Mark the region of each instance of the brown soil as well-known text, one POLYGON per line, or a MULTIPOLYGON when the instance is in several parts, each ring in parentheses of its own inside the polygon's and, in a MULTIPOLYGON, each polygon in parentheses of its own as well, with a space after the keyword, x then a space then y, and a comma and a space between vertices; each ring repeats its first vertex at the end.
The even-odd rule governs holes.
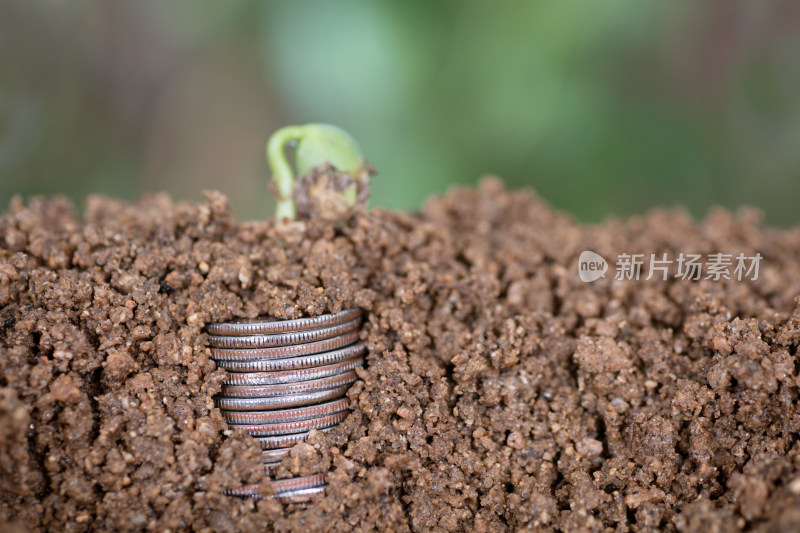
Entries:
POLYGON ((269 221, 236 223, 222 195, 210 193, 204 205, 173 204, 162 195, 129 206, 106 198, 90 198, 82 219, 63 200, 14 201, 0 223, 0 521, 53 531, 110 530, 300 531, 563 530, 787 531, 800 529, 800 415, 797 347, 800 337, 800 231, 762 228, 756 213, 716 211, 697 224, 681 211, 655 211, 646 217, 585 227, 552 210, 529 192, 505 192, 496 180, 487 180, 476 190, 458 190, 431 202, 419 215, 376 211, 336 224, 313 220, 278 229, 269 221), (336 431, 295 447, 275 475, 280 478, 329 471, 328 494, 307 505, 228 498, 220 490, 265 479, 255 440, 227 429, 212 401, 225 375, 210 359, 203 327, 209 322, 268 314, 283 318, 333 312, 356 305, 369 312, 362 336, 369 347, 368 364, 349 393, 355 409, 336 431), (618 253, 759 252, 763 255, 758 281, 613 281, 613 265, 606 279, 584 284, 577 276, 577 256, 586 248, 615 259, 618 253))

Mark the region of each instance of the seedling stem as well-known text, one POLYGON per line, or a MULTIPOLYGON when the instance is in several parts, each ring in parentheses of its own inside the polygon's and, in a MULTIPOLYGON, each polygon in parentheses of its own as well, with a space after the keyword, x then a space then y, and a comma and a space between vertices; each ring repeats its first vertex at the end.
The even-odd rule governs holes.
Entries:
MULTIPOLYGON (((349 134, 337 127, 326 124, 309 124, 301 126, 286 126, 276 131, 269 139, 266 149, 266 156, 275 181, 278 198, 275 215, 278 220, 294 220, 297 214, 297 207, 294 197, 295 171, 299 177, 306 175, 315 168, 328 163, 332 165, 339 171, 355 176, 365 168, 366 163, 356 142, 349 134), (294 154, 294 170, 286 157, 286 145, 292 142, 296 143, 294 154)), ((354 205, 357 199, 357 192, 355 185, 342 193, 342 201, 349 205, 354 205)))

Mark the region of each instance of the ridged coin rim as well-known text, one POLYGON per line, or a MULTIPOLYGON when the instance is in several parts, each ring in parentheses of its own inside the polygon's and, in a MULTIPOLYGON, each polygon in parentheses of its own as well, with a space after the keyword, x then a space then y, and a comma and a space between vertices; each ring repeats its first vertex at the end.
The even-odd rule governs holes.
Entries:
POLYGON ((250 424, 246 425, 236 424, 228 424, 230 429, 238 429, 243 431, 249 435, 255 437, 264 437, 286 435, 309 431, 312 429, 318 429, 328 428, 337 425, 350 414, 346 411, 342 411, 315 418, 289 422, 266 424, 250 424))
POLYGON ((344 347, 358 341, 360 332, 356 330, 342 335, 315 342, 286 346, 266 348, 211 348, 211 357, 219 366, 224 362, 251 362, 269 359, 282 359, 315 354, 344 347))
POLYGON ((359 357, 331 364, 302 369, 270 372, 242 373, 230 373, 223 384, 227 386, 256 386, 285 384, 310 381, 338 375, 364 365, 364 357, 359 357))
POLYGON ((283 320, 270 317, 260 317, 252 319, 241 319, 225 322, 209 324, 206 329, 209 334, 221 336, 236 336, 281 333, 334 326, 362 315, 362 309, 356 308, 342 311, 335 314, 325 314, 314 317, 306 317, 297 319, 283 320))
POLYGON ((345 385, 333 388, 332 389, 303 394, 298 394, 261 398, 233 398, 221 397, 214 399, 218 408, 233 411, 276 410, 313 404, 341 397, 345 395, 350 385, 345 385))
POLYGON ((233 411, 221 410, 223 417, 228 424, 249 425, 284 423, 305 420, 333 414, 349 409, 350 403, 349 398, 343 397, 332 401, 290 409, 262 411, 233 411))
MULTIPOLYGON (((326 484, 317 486, 283 492, 270 497, 276 499, 282 503, 303 503, 308 501, 315 495, 324 493, 326 488, 326 484)), ((242 497, 259 499, 264 498, 258 492, 260 486, 256 486, 251 489, 243 488, 239 489, 222 491, 224 495, 242 497)))
POLYGON ((222 385, 222 396, 229 398, 265 398, 308 393, 340 387, 354 383, 358 378, 353 370, 327 377, 300 382, 250 386, 240 385, 222 385))
POLYGON ((355 344, 331 351, 288 358, 247 361, 226 361, 220 360, 216 361, 217 366, 229 372, 241 373, 282 371, 287 370, 295 370, 337 363, 364 355, 368 350, 363 342, 359 341, 355 344))
MULTIPOLYGON (((326 483, 325 474, 319 473, 305 476, 269 481, 269 485, 276 492, 275 497, 287 492, 293 492, 299 490, 324 486, 326 483)), ((232 495, 257 495, 262 486, 261 482, 254 484, 246 485, 232 489, 228 489, 222 492, 232 495)))
POLYGON ((320 485, 322 486, 312 487, 291 491, 283 492, 275 497, 282 503, 302 503, 310 501, 314 495, 325 493, 326 485, 320 485))
POLYGON ((209 344, 213 347, 221 348, 244 349, 276 347, 309 343, 334 337, 358 329, 361 324, 361 318, 359 317, 335 326, 310 330, 264 335, 231 336, 209 335, 209 344))
MULTIPOLYGON (((304 442, 308 439, 309 433, 307 430, 307 432, 285 435, 265 437, 253 437, 260 442, 261 450, 267 450, 277 448, 283 448, 293 446, 299 443, 304 442)), ((331 431, 335 426, 317 430, 325 433, 331 431)))
POLYGON ((278 448, 267 450, 262 450, 261 455, 263 463, 278 463, 290 454, 292 447, 286 447, 284 448, 278 448))
POLYGON ((326 483, 326 475, 321 473, 298 477, 270 481, 271 487, 279 494, 283 492, 315 487, 323 485, 326 483))

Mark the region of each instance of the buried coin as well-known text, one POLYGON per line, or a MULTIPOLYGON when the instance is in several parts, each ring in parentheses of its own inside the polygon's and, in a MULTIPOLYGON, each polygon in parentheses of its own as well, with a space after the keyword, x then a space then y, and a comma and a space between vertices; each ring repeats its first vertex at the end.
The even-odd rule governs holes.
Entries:
POLYGON ((359 341, 355 344, 331 351, 282 359, 271 359, 247 361, 236 361, 216 360, 218 366, 230 372, 246 373, 251 372, 272 372, 290 370, 296 370, 313 367, 332 364, 351 359, 364 355, 367 350, 363 342, 359 341))
POLYGON ((360 308, 346 310, 333 314, 328 314, 312 317, 287 320, 282 320, 266 317, 251 319, 240 319, 225 323, 212 323, 207 326, 207 332, 213 335, 233 336, 271 334, 324 328, 338 325, 360 316, 362 312, 360 308))
POLYGON ((346 418, 349 413, 345 411, 340 412, 315 418, 290 422, 267 424, 245 425, 229 424, 230 429, 239 429, 254 437, 262 437, 294 434, 311 430, 327 428, 336 425, 346 418))
MULTIPOLYGON (((315 474, 308 476, 277 480, 269 482, 270 487, 275 491, 274 497, 280 498, 293 495, 299 491, 304 491, 310 489, 324 489, 325 483, 325 478, 324 474, 315 474)), ((261 497, 259 493, 262 486, 261 484, 253 484, 223 491, 226 495, 253 497, 261 497)), ((321 492, 321 491, 311 493, 313 494, 321 492)))
POLYGON ((220 397, 215 399, 217 406, 221 409, 231 411, 247 411, 281 409, 308 405, 335 399, 345 395, 350 385, 345 385, 326 390, 318 391, 309 393, 270 397, 254 398, 238 398, 220 397))
POLYGON ((287 491, 298 490, 315 487, 325 484, 325 474, 314 474, 307 476, 287 479, 275 480, 270 482, 271 487, 279 493, 287 491))
MULTIPOLYGON (((259 442, 262 450, 268 450, 278 448, 283 448, 290 447, 307 440, 309 435, 309 431, 286 435, 263 437, 255 437, 259 442)), ((330 427, 317 430, 325 433, 331 431, 335 427, 330 427)))
POLYGON ((209 342, 213 347, 224 348, 257 348, 276 347, 308 343, 335 337, 358 329, 361 323, 361 317, 346 322, 335 326, 311 330, 263 335, 231 336, 209 335, 209 342))
POLYGON ((222 410, 222 414, 226 422, 230 424, 249 424, 253 425, 283 423, 311 419, 329 415, 349 409, 349 398, 341 398, 336 400, 318 404, 295 408, 278 410, 260 411, 232 411, 222 410))
POLYGON ((286 395, 294 395, 308 393, 337 388, 354 383, 358 379, 355 371, 350 370, 333 376, 301 382, 251 386, 245 385, 223 385, 222 392, 223 396, 238 398, 256 398, 263 399, 271 397, 282 397, 286 395))
POLYGON ((329 377, 351 371, 364 364, 364 357, 358 357, 353 359, 332 364, 303 369, 268 372, 244 373, 231 373, 223 384, 231 386, 258 386, 302 382, 329 377))
POLYGON ((352 331, 345 334, 316 342, 287 346, 250 349, 211 348, 211 357, 221 366, 229 362, 254 362, 272 358, 279 359, 316 354, 332 350, 336 350, 358 341, 359 337, 359 331, 352 331))
POLYGON ((283 448, 279 448, 266 450, 262 450, 261 454, 262 462, 266 464, 279 463, 284 458, 288 456, 292 448, 290 447, 283 448))
POLYGON ((315 487, 312 487, 279 493, 276 498, 283 503, 300 503, 309 501, 314 495, 325 493, 325 485, 315 487))
MULTIPOLYGON (((330 315, 286 321, 267 318, 241 320, 208 325, 211 358, 229 373, 220 393, 214 400, 230 429, 238 429, 258 440, 262 453, 262 464, 266 473, 275 472, 282 460, 290 455, 292 446, 307 441, 311 430, 329 432, 349 415, 348 389, 357 379, 356 369, 365 364, 366 345, 359 340, 362 310, 354 309, 330 315)), ((270 485, 275 493, 272 497, 285 502, 303 502, 325 490, 324 475, 275 480, 270 485)), ((251 485, 224 492, 229 495, 259 497, 260 485, 251 485)))

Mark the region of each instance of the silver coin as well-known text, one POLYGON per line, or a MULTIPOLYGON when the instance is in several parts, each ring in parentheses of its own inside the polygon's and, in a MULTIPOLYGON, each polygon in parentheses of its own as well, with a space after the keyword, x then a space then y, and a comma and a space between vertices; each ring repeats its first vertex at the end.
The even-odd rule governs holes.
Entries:
POLYGON ((228 424, 266 424, 291 422, 315 418, 332 414, 347 410, 349 407, 349 400, 347 397, 323 403, 294 408, 278 410, 258 411, 233 411, 221 410, 223 416, 228 424))
MULTIPOLYGON (((292 446, 301 442, 305 442, 308 438, 310 432, 303 432, 294 434, 286 435, 263 437, 254 437, 259 441, 262 450, 268 450, 276 448, 282 448, 292 446)), ((331 431, 335 427, 330 427, 317 430, 324 433, 331 431)))
POLYGON ((282 320, 269 317, 263 317, 252 319, 241 319, 228 322, 208 324, 207 331, 211 335, 233 336, 271 334, 314 329, 323 328, 337 325, 358 317, 363 313, 361 309, 356 308, 342 311, 335 314, 327 314, 311 317, 288 320, 282 320))
POLYGON ((231 411, 247 411, 281 409, 300 406, 308 405, 335 399, 344 396, 349 388, 349 384, 342 386, 333 388, 309 393, 270 397, 252 398, 237 398, 219 397, 214 400, 220 409, 231 411))
POLYGON ((325 485, 283 492, 275 496, 281 503, 302 503, 311 500, 314 495, 325 493, 325 485))
MULTIPOLYGON (((312 474, 314 475, 277 480, 268 483, 275 493, 273 497, 280 498, 297 496, 300 491, 306 491, 317 489, 324 489, 326 483, 324 474, 312 474)), ((257 484, 247 485, 234 489, 224 490, 223 493, 227 495, 247 497, 260 497, 260 490, 263 484, 257 484)))
POLYGON ((222 491, 223 494, 230 496, 258 498, 262 497, 259 493, 261 486, 260 484, 255 484, 253 485, 247 485, 239 488, 233 489, 227 489, 222 491))
POLYGON ((325 474, 313 474, 311 475, 270 481, 271 487, 277 492, 279 493, 307 488, 316 487, 326 483, 325 474))
MULTIPOLYGON (((312 487, 279 493, 271 497, 283 503, 301 503, 309 501, 315 495, 325 493, 325 485, 312 487)), ((222 491, 224 495, 233 496, 248 498, 261 499, 262 497, 259 493, 260 486, 255 486, 252 489, 243 487, 239 489, 222 491)))
POLYGON ((283 383, 268 385, 222 385, 222 393, 224 397, 243 398, 255 398, 282 397, 288 395, 304 394, 324 390, 329 390, 354 383, 358 379, 355 371, 349 371, 339 374, 314 380, 291 383, 283 383))
POLYGON ((297 421, 266 424, 255 424, 239 425, 229 424, 230 429, 239 429, 254 437, 264 437, 295 434, 308 431, 312 429, 318 429, 328 428, 337 425, 347 417, 349 413, 344 411, 343 411, 315 418, 297 421))
POLYGON ((284 448, 279 448, 267 450, 262 450, 262 462, 266 464, 267 463, 280 463, 283 458, 287 457, 290 453, 292 447, 288 447, 284 448))
POLYGON ((336 425, 347 417, 348 411, 340 411, 340 412, 314 418, 309 418, 305 420, 296 420, 293 422, 280 422, 273 424, 229 424, 230 429, 240 429, 252 437, 273 437, 279 435, 290 435, 314 429, 319 429, 328 428, 336 425))
POLYGON ((209 335, 209 342, 211 346, 219 348, 258 348, 275 347, 309 343, 334 337, 358 329, 361 323, 361 317, 346 322, 335 326, 311 330, 263 335, 231 336, 209 335))
POLYGON ((211 358, 221 366, 229 362, 241 362, 252 363, 259 362, 269 359, 283 359, 315 354, 340 349, 359 340, 359 331, 352 331, 342 335, 315 342, 287 346, 249 349, 211 348, 211 358))
POLYGON ((363 342, 359 341, 355 344, 332 351, 315 354, 282 359, 272 359, 248 361, 228 361, 220 360, 216 361, 218 366, 230 372, 246 373, 251 372, 270 372, 301 369, 332 364, 362 356, 366 353, 367 349, 363 342))
POLYGON ((299 382, 319 379, 336 375, 353 370, 364 365, 364 357, 359 357, 353 359, 316 367, 295 370, 249 373, 231 373, 223 384, 233 386, 256 386, 299 382))

